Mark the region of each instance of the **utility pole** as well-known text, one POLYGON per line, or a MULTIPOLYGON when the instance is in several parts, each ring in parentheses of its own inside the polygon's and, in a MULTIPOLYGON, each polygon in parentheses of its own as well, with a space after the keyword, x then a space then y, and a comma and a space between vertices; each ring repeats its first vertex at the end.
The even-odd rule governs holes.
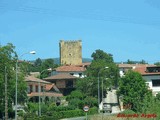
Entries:
POLYGON ((7 89, 7 78, 6 65, 5 68, 5 120, 8 120, 8 102, 7 89))

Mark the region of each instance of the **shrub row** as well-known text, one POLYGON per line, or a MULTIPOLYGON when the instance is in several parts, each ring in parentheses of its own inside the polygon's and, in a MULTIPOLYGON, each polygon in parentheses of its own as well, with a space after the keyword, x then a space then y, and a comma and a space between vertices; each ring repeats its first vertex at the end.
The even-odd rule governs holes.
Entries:
MULTIPOLYGON (((57 112, 57 111, 52 112, 52 115, 51 112, 48 112, 47 115, 40 117, 40 118, 36 115, 30 114, 26 114, 24 118, 24 120, 58 120, 64 118, 69 118, 74 117, 85 116, 85 112, 84 111, 80 109, 75 109, 77 110, 73 110, 61 111, 57 112)), ((97 108, 95 107, 93 108, 91 108, 88 112, 89 116, 90 115, 97 113, 97 108)))

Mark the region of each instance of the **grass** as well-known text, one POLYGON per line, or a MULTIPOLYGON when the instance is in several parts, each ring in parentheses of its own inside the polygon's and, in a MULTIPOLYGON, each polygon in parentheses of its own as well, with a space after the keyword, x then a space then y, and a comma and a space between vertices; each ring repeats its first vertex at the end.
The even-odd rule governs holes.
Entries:
POLYGON ((135 118, 130 118, 132 117, 127 118, 123 117, 117 117, 117 115, 92 115, 94 116, 90 116, 89 119, 90 120, 159 120, 155 118, 145 118, 140 116, 135 118))

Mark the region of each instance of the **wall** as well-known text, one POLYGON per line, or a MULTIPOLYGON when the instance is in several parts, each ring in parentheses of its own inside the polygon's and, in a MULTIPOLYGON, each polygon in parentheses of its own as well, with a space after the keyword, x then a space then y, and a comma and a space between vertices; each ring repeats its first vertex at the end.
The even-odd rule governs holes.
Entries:
POLYGON ((153 75, 149 76, 143 76, 143 77, 146 81, 147 85, 148 83, 149 89, 151 89, 154 95, 158 93, 159 91, 160 93, 160 86, 153 87, 152 82, 152 80, 157 79, 159 79, 160 81, 160 75, 153 75))
POLYGON ((82 44, 81 40, 75 41, 66 41, 60 40, 59 44, 60 52, 60 61, 61 65, 66 65, 64 64, 73 65, 77 65, 82 63, 82 44))

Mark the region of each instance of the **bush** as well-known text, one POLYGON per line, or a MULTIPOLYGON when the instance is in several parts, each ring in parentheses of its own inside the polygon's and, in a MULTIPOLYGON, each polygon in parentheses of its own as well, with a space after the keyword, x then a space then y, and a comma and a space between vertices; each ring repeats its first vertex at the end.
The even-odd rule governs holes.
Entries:
POLYGON ((29 120, 34 119, 38 117, 35 113, 27 113, 25 114, 24 115, 24 120, 29 120))
POLYGON ((126 114, 134 114, 136 113, 132 110, 128 109, 125 110, 121 113, 126 114))
POLYGON ((90 108, 88 112, 89 115, 92 115, 97 113, 98 111, 97 107, 92 107, 94 108, 90 108))
POLYGON ((76 110, 70 110, 66 111, 54 112, 53 115, 54 116, 58 117, 58 119, 65 118, 76 117, 80 116, 84 116, 85 114, 83 110, 78 109, 76 110))

